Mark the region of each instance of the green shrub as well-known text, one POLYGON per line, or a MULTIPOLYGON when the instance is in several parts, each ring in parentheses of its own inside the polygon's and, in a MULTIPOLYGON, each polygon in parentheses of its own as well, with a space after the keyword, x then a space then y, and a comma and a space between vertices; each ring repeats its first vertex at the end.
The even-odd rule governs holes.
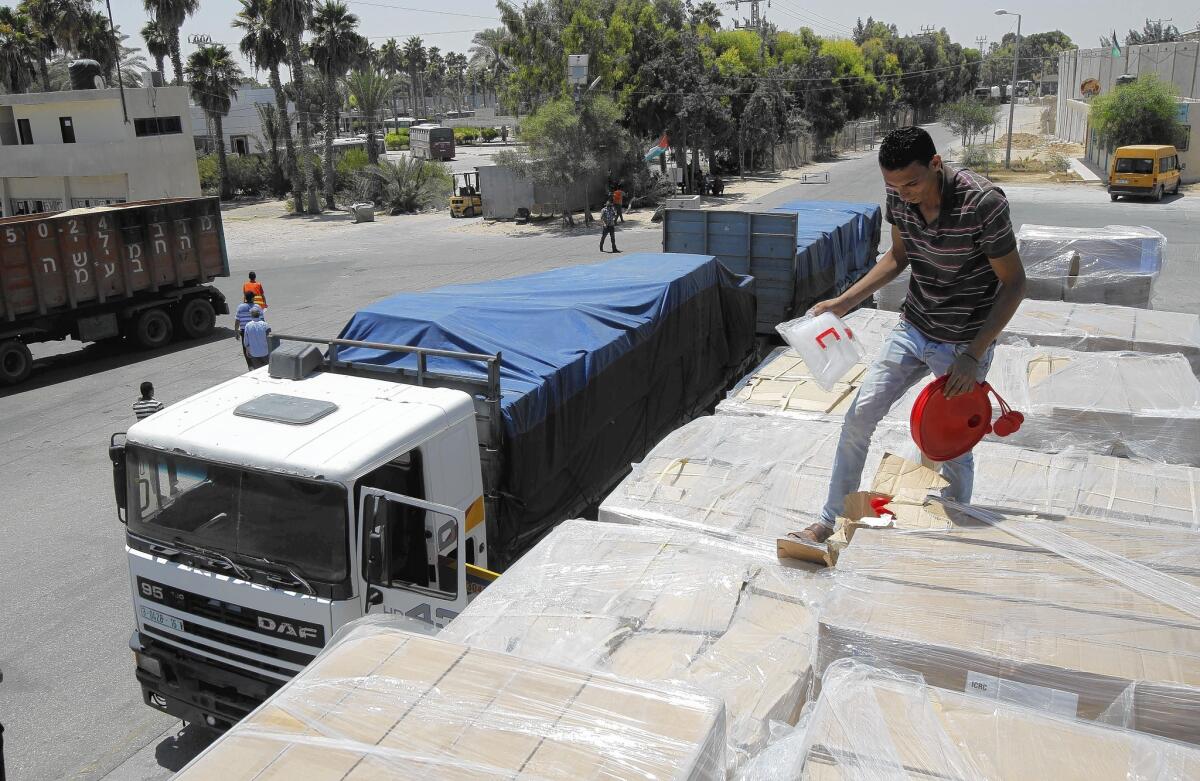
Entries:
POLYGON ((257 155, 229 155, 227 159, 227 168, 230 181, 230 187, 235 193, 239 193, 249 196, 257 196, 269 190, 271 185, 271 173, 269 164, 261 157, 257 155))
POLYGON ((360 181, 356 186, 357 193, 377 192, 379 203, 393 215, 414 212, 436 206, 443 206, 452 189, 452 179, 445 166, 441 163, 410 158, 397 161, 382 159, 378 164, 361 170, 358 175, 360 181))
POLYGON ((453 129, 455 141, 459 144, 469 144, 479 139, 480 135, 478 129, 467 127, 459 127, 453 129))
POLYGON ((1071 168, 1069 159, 1064 155, 1058 152, 1050 152, 1045 159, 1045 167, 1047 171, 1054 172, 1066 172, 1071 168))
POLYGON ((210 193, 214 193, 219 190, 220 186, 219 166, 218 162, 217 155, 215 153, 198 157, 197 162, 197 166, 201 187, 204 192, 210 193))
POLYGON ((994 151, 990 145, 980 144, 965 147, 962 151, 961 157, 961 161, 964 166, 976 171, 984 170, 995 165, 994 151))
POLYGON ((1090 112, 1090 122, 1097 131, 1115 146, 1143 144, 1179 144, 1182 137, 1182 125, 1178 119, 1177 101, 1174 84, 1158 79, 1154 74, 1147 74, 1128 84, 1117 86, 1112 91, 1093 99, 1090 112))
POLYGON ((484 142, 490 142, 494 140, 499 136, 499 132, 494 127, 485 127, 481 129, 481 137, 484 142))
POLYGON ((349 149, 340 155, 335 161, 335 191, 350 187, 356 174, 370 164, 369 157, 365 150, 357 149, 349 149))
POLYGON ((409 144, 409 131, 406 127, 395 131, 387 133, 385 137, 385 144, 387 149, 391 151, 397 151, 408 148, 409 144))

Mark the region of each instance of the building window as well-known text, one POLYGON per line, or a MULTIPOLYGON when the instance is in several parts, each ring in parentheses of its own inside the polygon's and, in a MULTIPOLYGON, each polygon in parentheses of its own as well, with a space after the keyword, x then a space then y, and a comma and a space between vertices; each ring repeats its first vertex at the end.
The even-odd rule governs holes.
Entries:
POLYGON ((33 141, 31 131, 29 120, 24 118, 22 118, 17 120, 20 139, 20 143, 23 145, 32 145, 33 141))
POLYGON ((141 137, 182 133, 181 117, 177 116, 164 117, 136 118, 134 122, 136 136, 141 137))
POLYGON ((249 155, 249 142, 248 137, 243 135, 244 136, 231 136, 230 140, 233 153, 239 155, 249 155))
POLYGON ((1190 143, 1190 138, 1192 130, 1191 125, 1183 125, 1179 143, 1176 147, 1178 151, 1184 152, 1188 151, 1190 143))
POLYGON ((63 201, 60 199, 11 199, 12 212, 12 216, 16 216, 59 211, 63 211, 63 201))
POLYGON ((75 134, 71 117, 59 117, 62 140, 64 144, 75 143, 75 134))
POLYGON ((122 197, 95 197, 91 198, 73 198, 71 204, 73 208, 88 208, 125 203, 126 199, 122 197))

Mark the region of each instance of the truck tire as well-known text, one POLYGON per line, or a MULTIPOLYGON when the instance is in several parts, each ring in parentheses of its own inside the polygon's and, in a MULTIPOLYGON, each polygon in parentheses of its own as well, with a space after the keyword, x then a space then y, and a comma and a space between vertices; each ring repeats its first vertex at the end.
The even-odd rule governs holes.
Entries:
POLYGON ((12 339, 0 343, 0 384, 9 385, 16 385, 28 378, 32 370, 33 359, 28 347, 22 342, 12 339))
POLYGON ((139 315, 135 323, 133 334, 138 344, 143 348, 152 349, 164 346, 170 342, 173 336, 174 328, 171 319, 163 309, 153 308, 144 311, 139 315))
POLYGON ((204 338, 214 330, 216 314, 210 300, 198 296, 187 301, 178 312, 178 327, 187 338, 192 339, 204 338))
POLYGON ((1154 192, 1153 197, 1156 202, 1160 202, 1163 200, 1164 192, 1164 188, 1160 186, 1156 188, 1154 192))

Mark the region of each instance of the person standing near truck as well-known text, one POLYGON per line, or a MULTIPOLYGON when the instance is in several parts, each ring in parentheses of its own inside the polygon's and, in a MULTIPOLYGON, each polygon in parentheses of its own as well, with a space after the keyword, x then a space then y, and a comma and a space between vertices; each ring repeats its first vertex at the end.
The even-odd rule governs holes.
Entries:
POLYGON ((254 369, 267 365, 270 353, 269 338, 271 331, 269 324, 264 320, 261 308, 256 305, 251 308, 251 320, 243 329, 243 340, 248 357, 250 368, 254 369))
POLYGON ((140 396, 132 405, 136 420, 140 421, 149 416, 160 411, 165 407, 162 403, 154 398, 154 387, 151 382, 147 381, 140 384, 140 396))
POLYGON ((255 296, 253 292, 245 290, 243 303, 239 304, 235 313, 235 337, 238 341, 248 368, 253 368, 250 363, 249 355, 246 351, 243 333, 245 325, 251 321, 251 310, 255 305, 255 296))
POLYGON ((606 237, 610 238, 613 253, 619 252, 615 244, 615 233, 616 217, 617 213, 612 200, 606 202, 601 212, 601 221, 603 226, 603 230, 600 242, 600 248, 603 253, 604 249, 604 241, 606 237))
MULTIPOLYGON (((902 127, 887 134, 880 147, 879 160, 886 191, 886 218, 891 225, 892 247, 860 281, 836 298, 815 304, 810 314, 833 313, 840 318, 910 267, 911 277, 899 324, 885 341, 880 356, 868 370, 845 417, 834 462, 829 495, 818 522, 788 536, 810 543, 824 543, 832 533, 847 494, 858 489, 871 438, 878 423, 908 390, 929 373, 948 377, 944 393, 948 399, 971 391, 987 376, 995 341, 1016 311, 1025 291, 1025 273, 1017 251, 1005 193, 974 172, 945 166, 929 134, 919 127, 902 127)), ((970 452, 943 464, 942 471, 949 483, 942 495, 959 502, 969 502, 975 473, 970 452)))
POLYGON ((261 283, 257 281, 256 273, 253 271, 248 272, 248 281, 243 284, 243 293, 252 293, 254 296, 253 302, 263 309, 267 308, 264 289, 261 283))

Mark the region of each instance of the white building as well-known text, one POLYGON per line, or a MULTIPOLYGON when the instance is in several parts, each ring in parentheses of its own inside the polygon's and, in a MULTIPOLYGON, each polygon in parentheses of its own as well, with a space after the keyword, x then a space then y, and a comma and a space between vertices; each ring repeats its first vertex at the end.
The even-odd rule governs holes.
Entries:
MULTIPOLYGON (((232 100, 229 114, 222 118, 222 129, 227 152, 234 154, 247 154, 269 151, 267 135, 263 131, 256 104, 268 104, 274 107, 276 99, 274 89, 268 88, 238 87, 236 98, 232 100)), ((196 149, 207 152, 215 150, 214 128, 200 107, 192 102, 190 109, 196 149)), ((295 105, 289 101, 286 107, 293 127, 293 138, 297 135, 295 127, 296 119, 295 105)))
POLYGON ((7 216, 128 201, 174 197, 199 197, 201 193, 188 106, 188 90, 184 87, 124 89, 127 122, 123 111, 121 90, 112 89, 0 95, 0 215, 7 216))

